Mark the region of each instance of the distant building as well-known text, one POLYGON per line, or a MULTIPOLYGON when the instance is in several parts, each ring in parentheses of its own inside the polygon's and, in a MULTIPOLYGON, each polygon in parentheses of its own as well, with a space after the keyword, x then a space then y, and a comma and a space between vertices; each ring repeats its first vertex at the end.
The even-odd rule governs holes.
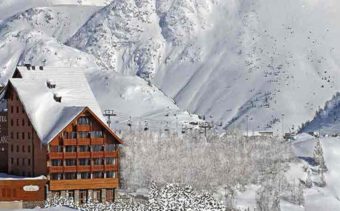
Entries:
POLYGON ((119 185, 119 154, 118 145, 123 143, 107 125, 96 100, 82 71, 78 69, 45 67, 36 67, 27 65, 16 69, 13 77, 9 81, 6 92, 6 98, 8 102, 8 173, 12 175, 31 177, 43 175, 47 177, 46 196, 59 195, 71 197, 77 202, 83 203, 90 197, 101 202, 114 200, 115 190, 119 185))
MULTIPOLYGON (((8 167, 7 162, 3 162, 3 161, 7 161, 8 157, 7 142, 7 108, 7 103, 5 99, 4 99, 0 101, 0 162, 0 173, 6 173, 8 169, 8 167)), ((0 86, 0 94, 1 96, 4 92, 4 87, 0 86)))

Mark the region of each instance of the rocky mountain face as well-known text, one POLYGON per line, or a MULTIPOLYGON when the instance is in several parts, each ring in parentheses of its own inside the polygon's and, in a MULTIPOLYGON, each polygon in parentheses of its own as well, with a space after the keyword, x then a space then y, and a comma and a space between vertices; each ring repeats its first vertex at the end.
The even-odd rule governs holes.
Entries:
POLYGON ((114 107, 127 119, 130 113, 141 119, 148 115, 162 117, 162 123, 174 121, 163 117, 171 111, 187 110, 193 113, 204 115, 208 121, 212 121, 225 128, 232 128, 273 131, 277 133, 290 130, 296 130, 304 122, 313 118, 316 110, 334 95, 340 89, 339 70, 339 51, 338 46, 340 34, 338 19, 340 15, 336 11, 340 8, 340 4, 334 0, 319 1, 301 0, 261 0, 257 1, 245 0, 115 0, 106 6, 75 4, 61 7, 54 6, 32 9, 2 21, 0 47, 2 71, 2 81, 6 81, 17 62, 29 62, 35 64, 74 66, 82 66, 86 70, 90 82, 105 107, 114 107), (141 106, 121 106, 135 103, 135 99, 145 103, 141 106))

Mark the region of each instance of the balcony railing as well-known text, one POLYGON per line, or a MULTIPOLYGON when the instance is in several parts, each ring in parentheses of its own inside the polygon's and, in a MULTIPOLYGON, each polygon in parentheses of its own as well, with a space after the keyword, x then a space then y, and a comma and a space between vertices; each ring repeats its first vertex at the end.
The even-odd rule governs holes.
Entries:
POLYGON ((105 157, 109 157, 116 158, 118 157, 118 151, 105 151, 104 154, 105 157))
POLYGON ((85 124, 83 125, 77 125, 77 131, 90 131, 91 127, 90 129, 90 125, 85 124))
POLYGON ((64 168, 63 166, 52 166, 48 167, 49 174, 50 173, 59 173, 63 172, 64 168))
POLYGON ((78 138, 77 140, 77 144, 80 145, 90 145, 91 141, 90 143, 90 138, 78 138))
POLYGON ((90 152, 77 152, 77 157, 80 158, 90 158, 91 154, 90 152))
POLYGON ((93 172, 98 171, 104 171, 104 165, 95 165, 91 166, 91 171, 95 171, 93 172))
POLYGON ((83 165, 85 166, 79 165, 77 167, 77 172, 90 172, 91 170, 91 166, 87 165, 88 166, 83 165))
POLYGON ((65 152, 64 155, 64 159, 70 159, 77 158, 77 153, 75 152, 65 152))
POLYGON ((119 184, 119 182, 118 178, 104 178, 102 179, 87 179, 67 180, 51 180, 50 183, 50 189, 51 191, 70 190, 79 190, 94 189, 98 189, 117 188, 119 184))
POLYGON ((76 172, 77 170, 77 166, 64 166, 64 172, 76 172))
POLYGON ((91 152, 91 157, 94 158, 100 158, 104 157, 104 152, 102 151, 99 151, 95 152, 91 152))
POLYGON ((64 137, 63 142, 65 146, 73 146, 77 145, 77 140, 75 139, 65 139, 64 137))
POLYGON ((112 164, 114 165, 105 165, 104 169, 106 170, 104 171, 118 171, 118 165, 116 164, 112 164))
POLYGON ((50 159, 63 159, 63 152, 49 152, 48 157, 50 159))
POLYGON ((104 138, 91 138, 91 145, 103 145, 104 143, 104 138))

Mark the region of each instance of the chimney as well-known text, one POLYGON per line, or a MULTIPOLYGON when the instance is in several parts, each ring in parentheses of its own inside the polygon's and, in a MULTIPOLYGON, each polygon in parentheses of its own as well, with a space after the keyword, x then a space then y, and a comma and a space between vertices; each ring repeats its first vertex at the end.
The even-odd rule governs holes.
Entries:
POLYGON ((24 66, 28 69, 26 70, 30 70, 31 65, 29 64, 24 64, 24 66))
POLYGON ((62 98, 62 96, 58 95, 60 94, 54 93, 54 97, 53 95, 55 101, 60 103, 62 98))
POLYGON ((47 80, 46 85, 47 83, 47 87, 50 89, 52 89, 56 88, 56 83, 55 82, 51 80, 47 80))

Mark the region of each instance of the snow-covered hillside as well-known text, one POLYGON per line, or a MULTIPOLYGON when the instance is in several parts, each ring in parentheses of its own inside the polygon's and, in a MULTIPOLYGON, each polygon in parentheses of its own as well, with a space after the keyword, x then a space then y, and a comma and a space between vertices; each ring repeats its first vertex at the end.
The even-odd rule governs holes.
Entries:
POLYGON ((4 21, 0 27, 0 60, 1 74, 0 81, 4 84, 11 75, 17 64, 21 64, 28 63, 34 65, 39 65, 63 67, 82 67, 86 73, 91 86, 94 91, 103 111, 106 109, 113 109, 118 115, 114 121, 115 129, 127 127, 127 121, 134 121, 133 127, 145 128, 145 125, 152 126, 156 128, 175 127, 181 128, 183 124, 193 121, 198 121, 197 117, 179 109, 174 103, 172 99, 164 95, 157 87, 153 86, 135 75, 123 75, 119 73, 115 73, 97 65, 96 60, 94 56, 65 45, 64 42, 74 35, 78 30, 94 13, 103 7, 95 5, 63 5, 30 9, 22 13, 13 16, 4 21))
POLYGON ((338 64, 339 51, 336 47, 339 35, 336 11, 340 4, 333 0, 321 1, 294 0, 282 1, 277 0, 273 1, 264 0, 256 1, 221 1, 194 0, 178 1, 174 0, 162 1, 153 0, 141 1, 121 1, 117 0, 99 12, 70 39, 67 44, 94 55, 98 65, 126 75, 138 75, 153 82, 167 95, 175 100, 179 107, 200 114, 204 114, 216 122, 223 122, 224 126, 246 128, 247 115, 252 129, 280 132, 283 123, 284 130, 295 129, 304 121, 312 119, 318 107, 323 105, 340 87, 338 64))
MULTIPOLYGON (((123 99, 126 94, 132 90, 139 90, 139 76, 149 82, 144 84, 142 90, 148 90, 148 83, 153 91, 146 95, 140 95, 136 91, 138 101, 123 101, 127 103, 138 102, 143 99, 145 110, 139 108, 139 116, 149 115, 151 106, 152 113, 163 113, 171 107, 206 116, 207 120, 219 123, 228 128, 236 127, 245 130, 248 122, 250 130, 265 130, 277 132, 295 130, 304 122, 313 119, 316 110, 332 97, 340 88, 339 65, 340 52, 336 47, 339 43, 340 32, 338 23, 340 4, 335 0, 289 0, 285 1, 275 0, 244 1, 224 0, 116 0, 111 2, 104 0, 61 0, 49 1, 33 0, 25 1, 18 0, 0 2, 1 15, 0 48, 1 82, 5 83, 17 63, 31 63, 36 65, 69 66, 80 66, 90 71, 89 77, 95 72, 103 72, 112 84, 117 84, 119 79, 129 80, 128 87, 121 89, 125 93, 115 93, 123 99), (148 101, 146 96, 155 97, 155 101, 148 101)), ((128 115, 133 109, 117 107, 119 100, 115 102, 107 100, 104 104, 128 115)), ((110 99, 109 94, 100 91, 106 89, 98 84, 94 85, 102 99, 110 99)), ((88 78, 92 81, 100 81, 98 78, 88 78)))

